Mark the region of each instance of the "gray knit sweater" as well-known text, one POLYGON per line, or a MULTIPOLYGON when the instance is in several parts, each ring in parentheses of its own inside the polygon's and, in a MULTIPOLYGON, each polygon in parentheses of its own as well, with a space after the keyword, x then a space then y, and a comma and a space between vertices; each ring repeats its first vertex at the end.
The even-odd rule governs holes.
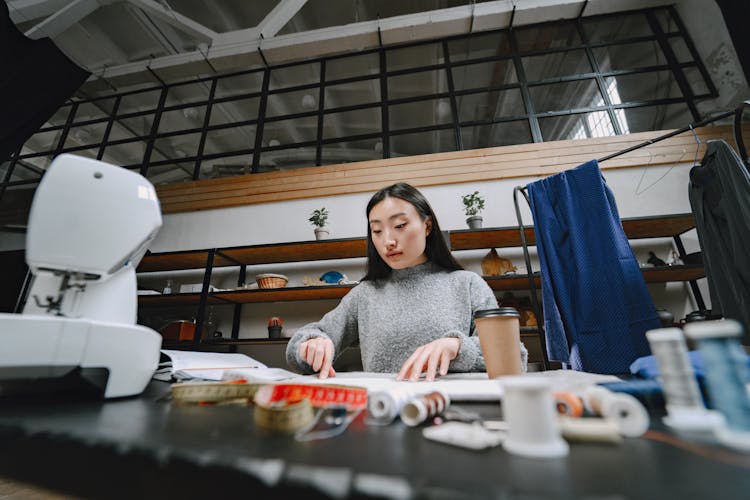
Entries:
MULTIPOLYGON (((443 337, 460 338, 461 344, 458 355, 450 364, 450 371, 457 372, 485 371, 485 367, 478 338, 475 334, 472 318, 475 310, 497 307, 497 300, 486 282, 477 274, 467 271, 447 271, 428 261, 414 267, 393 271, 388 279, 375 281, 363 281, 349 292, 335 309, 329 312, 319 321, 302 326, 289 341, 286 353, 287 363, 304 373, 312 373, 312 367, 299 357, 299 344, 314 337, 329 337, 333 342, 336 356, 346 347, 359 341, 364 371, 373 372, 398 373, 406 360, 418 347, 443 337)), ((527 364, 527 351, 521 343, 522 366, 525 372, 527 364)))

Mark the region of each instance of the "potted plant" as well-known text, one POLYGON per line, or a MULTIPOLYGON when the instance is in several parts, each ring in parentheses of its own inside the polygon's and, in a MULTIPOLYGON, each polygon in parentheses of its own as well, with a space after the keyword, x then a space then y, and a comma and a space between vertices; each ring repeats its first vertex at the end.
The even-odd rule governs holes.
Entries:
POLYGON ((281 332, 283 324, 283 320, 279 317, 271 317, 268 321, 268 328, 269 338, 273 339, 277 339, 281 337, 281 332))
POLYGON ((323 208, 314 210, 308 220, 315 226, 315 235, 317 240, 325 239, 329 234, 329 232, 326 227, 326 223, 329 215, 327 210, 324 206, 323 208))
POLYGON ((478 191, 474 191, 473 193, 467 194, 462 196, 465 213, 467 217, 466 222, 471 229, 477 229, 482 227, 482 218, 479 214, 483 211, 485 202, 484 198, 480 195, 478 191))

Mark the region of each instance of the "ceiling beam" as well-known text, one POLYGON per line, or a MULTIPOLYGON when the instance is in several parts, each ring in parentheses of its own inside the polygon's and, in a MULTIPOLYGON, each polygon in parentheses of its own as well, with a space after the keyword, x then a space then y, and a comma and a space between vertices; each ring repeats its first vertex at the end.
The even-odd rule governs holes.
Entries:
POLYGON ((26 36, 33 39, 37 39, 45 37, 53 38, 66 30, 99 8, 101 4, 96 0, 74 0, 64 7, 48 17, 44 20, 25 32, 26 36))
MULTIPOLYGON (((151 71, 155 71, 163 80, 185 79, 204 72, 208 62, 217 71, 228 71, 240 68, 250 69, 264 64, 259 51, 270 64, 274 64, 379 47, 380 40, 389 45, 509 27, 513 5, 509 0, 496 0, 487 2, 314 30, 261 39, 258 27, 218 35, 206 53, 194 52, 177 54, 154 59, 105 68, 89 68, 92 73, 103 77, 117 85, 125 85, 152 79, 151 71)), ((585 0, 527 0, 515 4, 514 26, 577 17, 585 0)), ((598 14, 671 4, 673 0, 588 0, 586 15, 598 14)), ((275 21, 268 20, 267 29, 277 25, 286 16, 290 15, 294 2, 284 3, 283 14, 269 14, 275 21)), ((130 0, 142 2, 147 0, 130 0)))
POLYGON ((261 34, 264 38, 270 38, 275 36, 307 2, 307 0, 281 0, 261 22, 258 26, 261 34))
POLYGON ((212 42, 218 35, 216 32, 192 20, 170 8, 169 10, 152 0, 127 0, 132 4, 138 7, 178 29, 202 42, 212 42))

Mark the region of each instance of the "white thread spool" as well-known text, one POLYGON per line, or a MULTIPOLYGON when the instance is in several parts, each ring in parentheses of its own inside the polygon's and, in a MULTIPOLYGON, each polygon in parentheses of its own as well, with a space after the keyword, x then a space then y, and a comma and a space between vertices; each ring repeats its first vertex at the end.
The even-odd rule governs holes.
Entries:
POLYGON ((401 387, 396 389, 373 392, 368 397, 368 410, 369 422, 374 424, 385 425, 390 424, 400 413, 403 407, 408 401, 424 391, 416 391, 412 388, 401 387))
POLYGON ((566 456, 569 452, 569 447, 566 441, 562 439, 557 421, 556 409, 549 382, 541 378, 520 376, 502 377, 503 395, 502 406, 505 419, 508 423, 508 435, 503 444, 504 449, 510 453, 531 458, 554 458, 566 456))
POLYGON ((639 437, 649 428, 650 420, 647 410, 636 398, 628 394, 612 392, 601 386, 594 385, 586 388, 583 394, 584 405, 588 411, 614 421, 617 425, 622 435, 630 437, 639 437))
POLYGON ((406 402, 401 409, 400 416, 401 420, 408 426, 413 427, 425 422, 429 418, 440 414, 450 405, 450 400, 447 394, 439 391, 434 391, 429 393, 418 396, 406 402))
POLYGON ((668 415, 662 419, 665 424, 676 429, 686 431, 706 431, 714 429, 723 422, 723 417, 717 412, 709 410, 705 407, 688 354, 687 347, 682 330, 678 328, 663 328, 647 331, 646 336, 659 367, 659 378, 664 394, 668 415))

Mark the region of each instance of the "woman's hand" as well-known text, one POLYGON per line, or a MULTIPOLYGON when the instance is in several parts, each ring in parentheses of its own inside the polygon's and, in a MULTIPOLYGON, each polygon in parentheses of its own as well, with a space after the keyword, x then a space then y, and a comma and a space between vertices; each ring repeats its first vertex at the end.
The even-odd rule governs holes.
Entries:
POLYGON ((447 374, 450 362, 457 356, 460 348, 460 339, 453 337, 446 337, 434 341, 419 347, 415 351, 406 361, 403 365, 397 377, 397 380, 404 380, 417 381, 422 372, 426 372, 425 380, 430 381, 434 380, 437 370, 442 375, 447 374))
POLYGON ((332 365, 334 348, 333 343, 330 339, 323 337, 316 337, 302 343, 299 347, 299 353, 301 358, 309 364, 310 364, 314 372, 319 372, 319 377, 323 379, 330 377, 335 377, 336 373, 332 365))

